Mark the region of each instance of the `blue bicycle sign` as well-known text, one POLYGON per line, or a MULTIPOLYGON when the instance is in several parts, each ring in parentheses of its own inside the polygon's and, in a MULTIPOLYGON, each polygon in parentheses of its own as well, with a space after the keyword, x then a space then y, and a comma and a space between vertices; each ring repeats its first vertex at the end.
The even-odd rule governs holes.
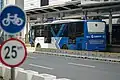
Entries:
POLYGON ((9 26, 11 23, 15 25, 20 26, 23 24, 23 20, 22 19, 18 17, 18 14, 14 14, 14 16, 10 16, 12 15, 9 13, 7 14, 7 18, 5 18, 2 20, 2 24, 5 26, 9 26))
POLYGON ((12 5, 10 6, 6 6, 8 7, 4 8, 0 15, 0 25, 2 29, 6 32, 10 34, 14 34, 19 32, 24 28, 26 21, 26 16, 23 10, 16 6, 12 5))

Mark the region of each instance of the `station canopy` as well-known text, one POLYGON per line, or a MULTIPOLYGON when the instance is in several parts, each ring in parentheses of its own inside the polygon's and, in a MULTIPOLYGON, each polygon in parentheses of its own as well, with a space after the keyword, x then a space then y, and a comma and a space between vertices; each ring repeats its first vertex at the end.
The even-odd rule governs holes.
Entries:
MULTIPOLYGON (((44 6, 40 8, 37 8, 26 10, 27 15, 28 14, 32 14, 45 13, 56 12, 60 13, 58 12, 66 11, 70 10, 79 9, 82 7, 78 5, 82 4, 81 3, 80 1, 75 2, 77 1, 73 2, 68 2, 64 4, 58 5, 49 6, 48 4, 48 6, 44 6)), ((82 10, 83 9, 81 9, 81 10, 82 10)))
POLYGON ((81 4, 81 2, 79 1, 75 1, 71 2, 68 2, 64 4, 51 6, 47 5, 49 6, 44 6, 40 8, 30 9, 31 10, 26 10, 26 14, 28 15, 43 14, 57 13, 64 12, 70 12, 78 10, 80 10, 78 11, 82 13, 87 12, 95 12, 99 14, 99 15, 106 14, 104 15, 108 14, 107 15, 111 12, 113 14, 119 14, 120 12, 120 1, 108 2, 104 2, 85 4, 81 4))

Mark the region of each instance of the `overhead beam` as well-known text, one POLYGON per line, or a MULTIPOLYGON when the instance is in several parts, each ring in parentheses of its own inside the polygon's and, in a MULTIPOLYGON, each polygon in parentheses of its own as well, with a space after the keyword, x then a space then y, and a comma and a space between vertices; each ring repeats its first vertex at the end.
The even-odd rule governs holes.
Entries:
POLYGON ((83 11, 89 11, 102 10, 109 9, 120 8, 120 5, 113 5, 115 6, 110 6, 104 7, 106 6, 100 7, 88 8, 85 9, 83 8, 82 7, 83 11))
POLYGON ((77 9, 67 10, 55 12, 44 13, 33 15, 30 16, 38 16, 43 15, 47 15, 50 14, 48 15, 55 14, 63 13, 76 11, 81 11, 82 14, 82 12, 81 8, 79 9, 77 9))
POLYGON ((71 8, 66 7, 62 7, 69 10, 71 8))

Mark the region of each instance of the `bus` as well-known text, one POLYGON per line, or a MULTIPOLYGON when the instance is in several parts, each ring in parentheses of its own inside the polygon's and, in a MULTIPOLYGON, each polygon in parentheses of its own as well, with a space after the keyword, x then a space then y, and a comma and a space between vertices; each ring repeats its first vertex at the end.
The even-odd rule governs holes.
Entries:
POLYGON ((86 20, 72 19, 69 19, 65 20, 58 20, 48 23, 40 23, 32 25, 30 30, 29 33, 29 40, 31 45, 37 47, 41 48, 45 48, 62 49, 79 50, 88 50, 92 51, 96 50, 103 51, 106 49, 106 34, 105 29, 106 23, 104 21, 98 20, 86 20))

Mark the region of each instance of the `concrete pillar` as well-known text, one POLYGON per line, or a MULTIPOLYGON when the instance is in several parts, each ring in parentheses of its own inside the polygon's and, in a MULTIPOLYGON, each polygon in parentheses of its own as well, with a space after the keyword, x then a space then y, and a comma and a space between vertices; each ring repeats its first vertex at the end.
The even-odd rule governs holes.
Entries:
POLYGON ((60 19, 63 19, 64 15, 65 14, 61 13, 59 15, 60 19))
POLYGON ((31 16, 27 15, 26 28, 25 39, 25 43, 28 43, 29 41, 29 37, 28 39, 29 32, 28 27, 31 27, 28 25, 30 25, 29 21, 30 23, 30 17, 31 16))
POLYGON ((30 16, 28 14, 27 18, 26 29, 26 33, 30 32, 28 30, 28 28, 30 24, 30 16))
POLYGON ((110 39, 110 44, 112 44, 112 15, 110 11, 109 18, 109 27, 110 39))
POLYGON ((15 0, 15 4, 21 8, 22 9, 24 9, 24 0, 15 0))
POLYGON ((83 12, 84 16, 83 19, 87 20, 87 11, 83 12))
POLYGON ((44 22, 47 22, 48 17, 47 13, 45 16, 44 14, 44 22))
POLYGON ((44 22, 45 15, 42 15, 41 19, 41 23, 45 23, 44 22))

